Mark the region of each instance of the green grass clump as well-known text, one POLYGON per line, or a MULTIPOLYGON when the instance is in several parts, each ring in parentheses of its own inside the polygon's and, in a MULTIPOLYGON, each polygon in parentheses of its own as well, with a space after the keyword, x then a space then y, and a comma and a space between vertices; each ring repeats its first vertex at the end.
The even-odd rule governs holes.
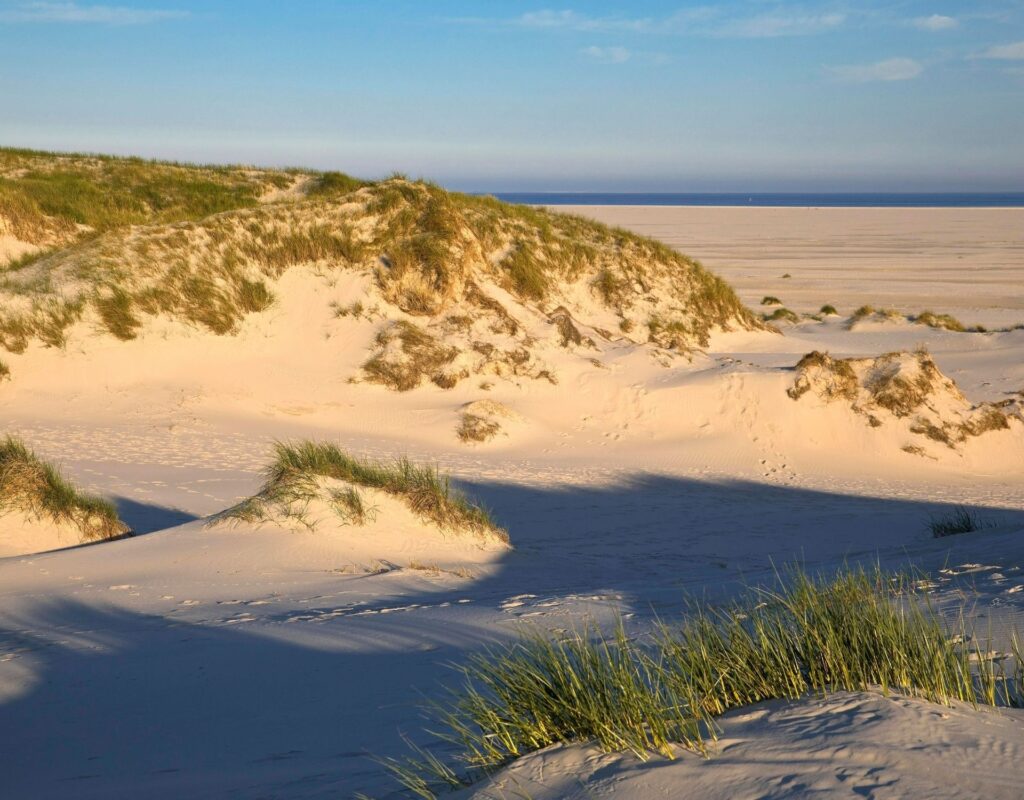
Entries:
POLYGON ((958 319, 948 314, 939 314, 929 311, 924 311, 913 318, 914 323, 926 326, 932 328, 946 330, 954 332, 965 332, 966 328, 958 319))
POLYGON ((136 338, 138 329, 142 323, 133 312, 133 299, 120 288, 114 288, 108 297, 96 299, 95 305, 101 320, 108 331, 117 338, 123 340, 130 340, 136 338))
MULTIPOLYGON (((292 444, 279 442, 275 446, 275 458, 265 470, 265 484, 256 497, 227 512, 224 516, 245 521, 259 521, 268 505, 291 499, 296 491, 302 494, 308 492, 312 481, 319 479, 333 479, 356 486, 380 490, 405 502, 415 514, 445 530, 466 531, 496 537, 502 541, 508 542, 508 534, 493 521, 486 509, 472 502, 451 486, 449 478, 441 475, 436 468, 417 465, 403 457, 389 463, 354 457, 333 444, 307 441, 292 444)), ((354 499, 347 493, 333 493, 331 498, 347 515, 362 518, 367 514, 360 500, 354 499)))
POLYGON ((557 743, 594 742, 605 750, 629 752, 644 760, 655 752, 672 759, 680 746, 704 754, 715 737, 714 718, 728 711, 765 700, 878 689, 944 704, 956 700, 978 705, 1020 705, 1023 672, 1019 661, 1012 675, 1006 674, 1002 661, 974 658, 963 622, 952 632, 906 576, 848 569, 831 578, 814 578, 799 570, 786 575, 777 588, 757 590, 730 607, 718 608, 699 602, 679 626, 662 625, 648 641, 627 637, 620 626, 611 636, 589 629, 555 639, 536 633, 511 644, 491 648, 459 668, 463 679, 447 701, 433 707, 434 730, 454 756, 451 761, 424 759, 422 748, 411 761, 387 761, 393 775, 408 789, 420 788, 420 797, 431 798, 441 787, 470 784, 522 755, 557 743))
POLYGON ((795 323, 799 322, 799 316, 794 312, 784 307, 776 308, 771 314, 764 316, 765 321, 772 322, 783 321, 795 323))
POLYGON ((103 498, 83 493, 63 477, 56 468, 40 459, 19 440, 9 436, 0 443, 0 512, 20 511, 41 519, 48 519, 58 524, 70 523, 81 532, 83 541, 115 538, 131 532, 120 519, 113 504, 103 498))
POLYGON ((837 315, 838 313, 836 307, 830 304, 825 304, 820 308, 819 313, 823 315, 837 315))
POLYGON ((264 311, 273 304, 274 296, 263 281, 252 281, 242 278, 239 283, 237 291, 238 303, 242 310, 248 313, 264 311))
POLYGON ((5 380, 9 380, 11 374, 10 369, 6 362, 0 361, 0 382, 5 380))
POLYGON ((760 305, 781 305, 782 301, 778 298, 774 296, 764 296, 761 301, 760 305))
POLYGON ((939 538, 982 530, 989 526, 982 521, 976 512, 962 505, 956 507, 946 514, 939 516, 934 516, 929 519, 927 526, 934 538, 939 538))

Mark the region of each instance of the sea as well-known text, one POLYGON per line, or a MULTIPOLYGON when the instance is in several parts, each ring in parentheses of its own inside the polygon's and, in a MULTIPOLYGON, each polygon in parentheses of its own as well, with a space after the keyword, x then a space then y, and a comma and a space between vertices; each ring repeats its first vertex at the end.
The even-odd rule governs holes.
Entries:
POLYGON ((579 192, 499 192, 494 194, 498 199, 512 203, 549 206, 566 205, 625 205, 763 207, 839 207, 860 208, 875 207, 898 208, 999 208, 1024 207, 1024 192, 998 193, 601 193, 579 192))

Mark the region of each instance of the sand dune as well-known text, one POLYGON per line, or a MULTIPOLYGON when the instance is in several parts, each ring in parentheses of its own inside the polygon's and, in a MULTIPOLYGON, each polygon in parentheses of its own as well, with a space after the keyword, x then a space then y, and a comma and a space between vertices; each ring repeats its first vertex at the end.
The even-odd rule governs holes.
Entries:
MULTIPOLYGON (((0 731, 7 753, 0 795, 33 798, 398 796, 380 764, 367 757, 405 753, 401 733, 427 745, 417 706, 457 682, 449 666, 527 629, 552 633, 621 619, 629 635, 645 636, 658 619, 679 617, 693 597, 725 602, 743 587, 771 582, 779 565, 798 561, 814 572, 859 562, 922 570, 935 608, 953 614, 966 595, 1003 649, 1024 615, 1024 424, 1018 418, 1024 374, 1024 315, 1014 212, 832 212, 749 210, 579 209, 653 233, 734 277, 752 311, 740 308, 718 282, 659 246, 589 228, 548 231, 533 215, 489 218, 491 205, 456 207, 466 226, 444 236, 474 254, 445 291, 424 291, 422 263, 393 275, 374 252, 355 265, 346 255, 296 256, 284 270, 257 271, 273 236, 264 231, 252 260, 221 275, 224 304, 257 278, 274 299, 266 304, 216 306, 231 319, 223 331, 196 315, 208 306, 144 305, 154 285, 196 275, 217 241, 251 242, 247 222, 287 219, 303 230, 350 222, 375 192, 392 192, 395 214, 425 214, 437 188, 401 181, 376 188, 343 183, 334 199, 309 197, 326 177, 258 173, 223 178, 245 201, 213 214, 167 220, 144 216, 64 247, 25 268, 62 270, 88 285, 59 342, 24 330, 24 349, 2 356, 12 375, 0 387, 5 426, 85 489, 112 498, 134 537, 84 547, 0 557, 0 731), (446 527, 387 491, 323 473, 284 503, 265 494, 276 442, 331 442, 353 456, 434 466, 507 530, 512 544, 446 527), (533 297, 510 279, 507 248, 486 259, 475 250, 488 220, 537 245, 552 292, 533 297), (852 310, 865 301, 915 314, 926 305, 1004 330, 959 333, 884 316, 850 325, 852 310), (131 325, 112 328, 102 314, 121 307, 84 255, 101 257, 114 276, 148 247, 153 271, 126 279, 131 325), (804 313, 833 302, 842 313, 766 327, 755 314, 765 293, 804 313), (975 508, 983 529, 937 540, 928 520, 961 504, 975 508), (267 512, 216 525, 215 515, 258 496, 267 512), (876 276, 902 252, 913 280, 883 287, 876 276), (564 276, 555 268, 580 229, 594 238, 564 276), (960 280, 949 246, 972 230, 962 249, 978 280, 960 280), (866 262, 843 260, 862 225, 866 262), (892 392, 900 380, 919 390, 904 404, 892 392), (774 241, 790 244, 759 263, 754 255, 774 241), (691 280, 673 289, 658 265, 691 280), (373 358, 379 371, 409 381, 371 381, 373 358), (366 519, 345 501, 356 491, 366 519), (981 424, 993 408, 1005 424, 981 424)), ((532 753, 465 797, 697 794, 704 796, 1016 796, 1019 712, 950 708, 867 692, 752 706, 722 719, 723 737, 709 760, 638 761, 578 744, 532 753)), ((4 314, 25 309, 6 287, 4 314)))

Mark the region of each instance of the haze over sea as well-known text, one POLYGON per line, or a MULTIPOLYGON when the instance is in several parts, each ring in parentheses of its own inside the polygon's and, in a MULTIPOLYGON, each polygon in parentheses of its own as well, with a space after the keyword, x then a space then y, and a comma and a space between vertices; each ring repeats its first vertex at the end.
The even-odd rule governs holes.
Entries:
POLYGON ((571 192, 497 192, 494 196, 508 202, 539 205, 609 205, 772 207, 881 207, 999 208, 1024 207, 1024 192, 998 193, 603 193, 571 192))

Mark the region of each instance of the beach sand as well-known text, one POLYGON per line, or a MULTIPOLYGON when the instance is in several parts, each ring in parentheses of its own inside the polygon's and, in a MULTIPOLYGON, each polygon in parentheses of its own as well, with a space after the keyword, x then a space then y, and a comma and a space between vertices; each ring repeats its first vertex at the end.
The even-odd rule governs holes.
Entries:
MULTIPOLYGON (((862 358, 924 345, 967 396, 941 398, 947 405, 1011 401, 1024 386, 1024 331, 953 333, 895 320, 850 327, 844 317, 715 335, 707 352, 655 353, 640 330, 635 341, 582 326, 595 347, 549 345, 541 353, 559 381, 505 379, 399 393, 351 380, 382 320, 340 318, 327 304, 365 290, 356 277, 296 268, 275 283, 275 306, 243 320, 236 336, 219 336, 167 319, 148 320, 136 339, 122 343, 79 322, 64 349, 34 345, 10 361, 13 378, 0 390, 0 412, 12 432, 88 489, 114 497, 136 537, 93 546, 0 558, 0 734, 6 753, 0 795, 15 798, 312 798, 395 795, 382 767, 367 756, 403 754, 402 732, 425 744, 418 707, 458 679, 448 665, 534 626, 556 631, 623 618, 630 633, 648 631, 656 619, 678 619, 693 596, 722 600, 743 587, 772 581, 779 566, 798 561, 814 572, 860 563, 900 569, 910 561, 936 578, 935 603, 953 605, 966 595, 999 636, 1024 615, 1024 421, 950 447, 908 431, 907 421, 890 417, 877 428, 847 405, 791 395, 797 361, 812 349, 862 358), (351 528, 328 537, 316 531, 204 526, 202 519, 256 492, 275 440, 331 440, 360 455, 386 458, 407 455, 446 470, 508 529, 514 551, 425 553, 422 536, 384 544, 351 528), (454 432, 465 404, 487 399, 510 409, 506 435, 479 446, 461 443, 454 432), (964 502, 995 526, 976 534, 934 540, 925 526, 929 517, 964 502)), ((682 796, 695 779, 718 785, 718 796, 786 796, 786 787, 820 787, 826 796, 847 797, 883 783, 892 796, 924 796, 942 782, 956 796, 1020 797, 1013 776, 1024 748, 1018 712, 976 713, 866 694, 756 706, 727 720, 719 760, 640 763, 577 746, 531 756, 511 772, 536 799, 599 795, 616 788, 619 797, 682 796), (971 767, 937 775, 935 761, 971 767)), ((962 313, 970 322, 1024 322, 1023 211, 587 208, 576 211, 659 237, 719 271, 753 306, 768 293, 803 311, 831 302, 847 314, 862 303, 962 313)), ((546 317, 507 298, 508 307, 540 334, 551 331, 546 317)))
POLYGON ((749 306, 756 308, 765 295, 778 296, 789 309, 812 313, 828 302, 847 314, 864 303, 914 314, 926 309, 961 316, 967 324, 1010 325, 1024 322, 1024 209, 928 208, 763 208, 625 206, 557 206, 554 210, 566 211, 657 238, 693 256, 729 282, 749 306))

